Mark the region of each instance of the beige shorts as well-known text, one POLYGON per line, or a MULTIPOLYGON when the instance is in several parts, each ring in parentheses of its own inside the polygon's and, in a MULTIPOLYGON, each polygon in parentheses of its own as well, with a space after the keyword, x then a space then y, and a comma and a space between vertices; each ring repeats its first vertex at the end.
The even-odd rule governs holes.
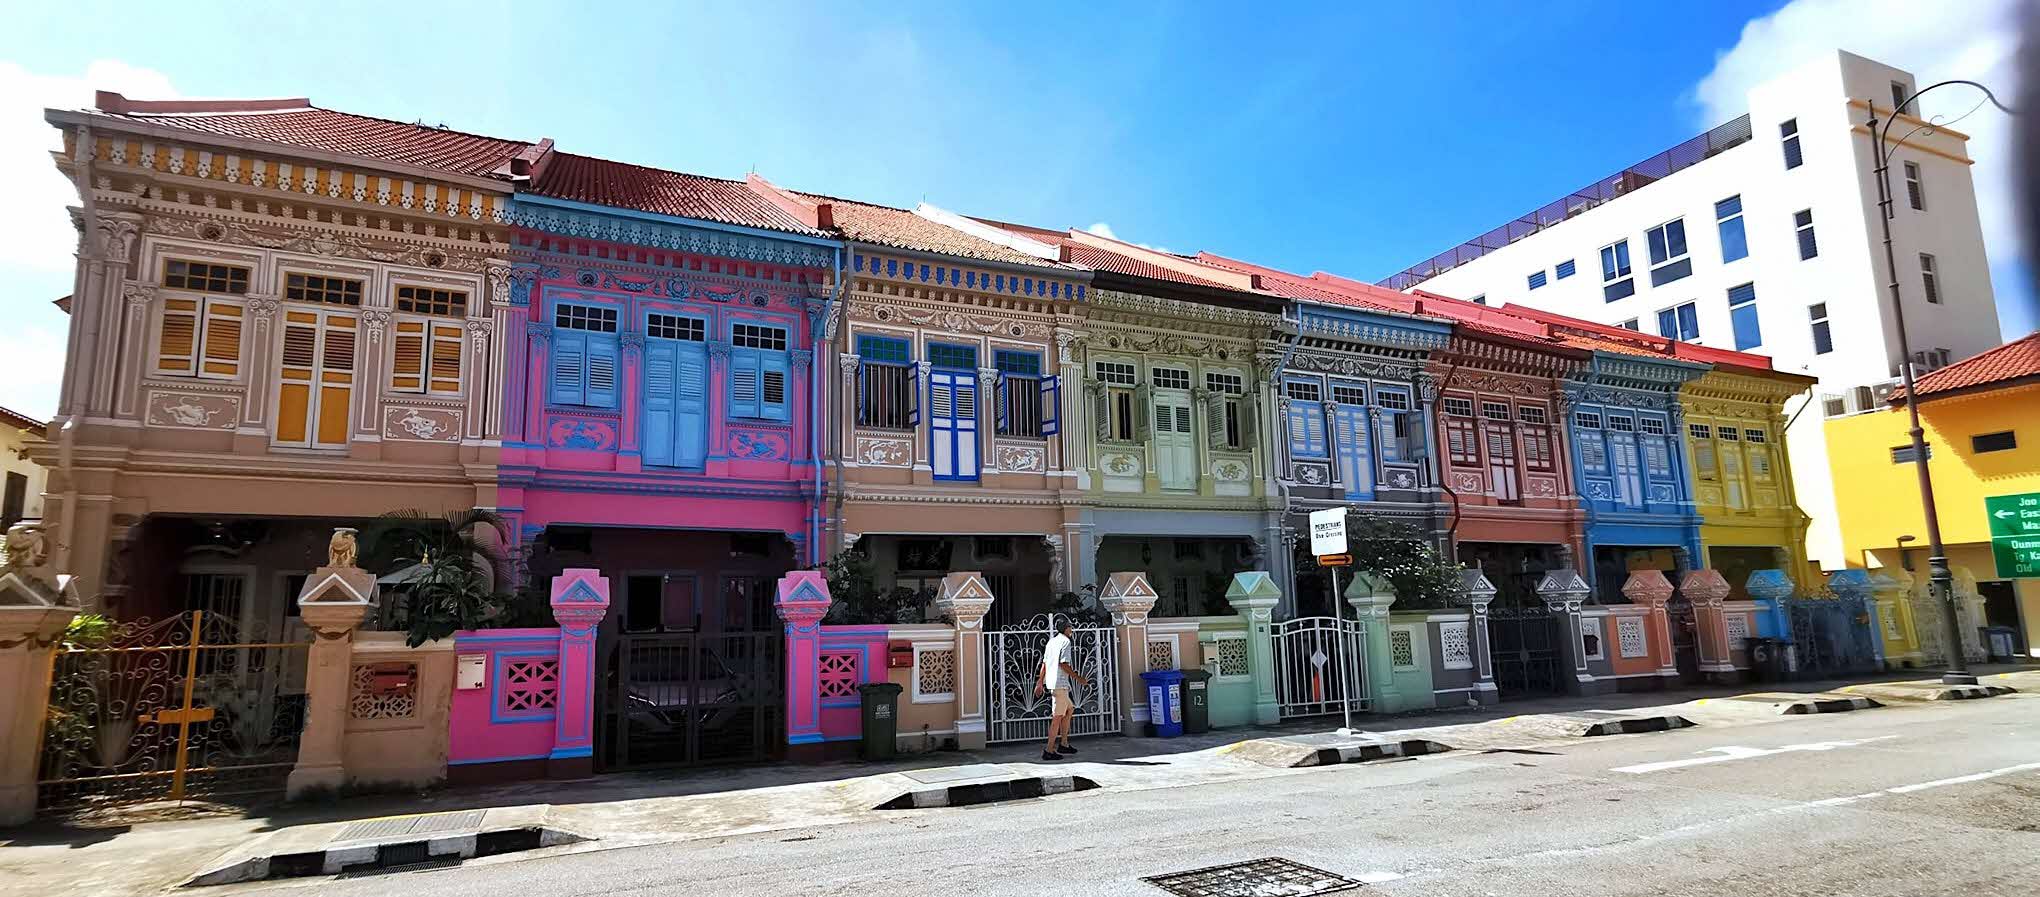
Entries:
POLYGON ((1070 688, 1057 688, 1052 691, 1053 698, 1052 711, 1054 715, 1065 715, 1073 713, 1075 708, 1070 696, 1070 688))

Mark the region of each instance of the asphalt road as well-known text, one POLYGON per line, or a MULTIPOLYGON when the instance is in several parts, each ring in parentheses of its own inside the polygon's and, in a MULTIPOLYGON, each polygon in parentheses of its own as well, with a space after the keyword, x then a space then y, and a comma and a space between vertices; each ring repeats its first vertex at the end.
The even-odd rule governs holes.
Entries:
POLYGON ((1549 753, 1452 754, 1397 762, 1336 767, 1281 778, 1135 792, 1093 792, 984 807, 899 812, 878 821, 716 840, 545 856, 499 857, 458 867, 249 888, 250 892, 285 893, 313 886, 322 897, 380 894, 473 897, 613 895, 1080 895, 1163 895, 1140 877, 1265 857, 1283 857, 1366 882, 1357 893, 1405 895, 1556 894, 1635 895, 2030 895, 2040 891, 2040 694, 1829 715, 1751 726, 1584 739, 1549 753))

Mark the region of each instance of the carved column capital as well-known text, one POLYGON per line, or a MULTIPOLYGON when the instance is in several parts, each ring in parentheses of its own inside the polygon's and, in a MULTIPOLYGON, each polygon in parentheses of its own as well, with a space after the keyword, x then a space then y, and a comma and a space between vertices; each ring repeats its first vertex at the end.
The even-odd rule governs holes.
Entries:
POLYGON ((371 331, 380 332, 386 327, 391 319, 391 311, 380 309, 368 309, 361 312, 361 319, 364 325, 371 331))
POLYGON ((259 319, 272 319, 280 307, 280 299, 273 295, 249 294, 244 302, 251 317, 259 319))
POLYGON ((812 363, 814 352, 810 349, 794 349, 789 351, 789 362, 795 374, 805 374, 812 363))
POLYGON ((848 385, 852 383, 861 366, 861 355, 847 353, 837 356, 838 365, 844 384, 848 385))
POLYGON ((640 331, 631 330, 622 332, 619 336, 619 342, 623 352, 630 356, 637 356, 642 352, 645 342, 645 334, 640 331))
POLYGON ((528 336, 536 346, 544 346, 549 342, 553 329, 553 325, 545 322, 531 321, 527 322, 526 331, 528 336))
POLYGON ((707 342, 707 350, 710 357, 717 359, 726 359, 731 355, 732 345, 727 340, 712 340, 707 342))
POLYGON ((123 284, 123 298, 129 306, 145 306, 154 302, 157 292, 157 287, 153 285, 131 282, 123 284))

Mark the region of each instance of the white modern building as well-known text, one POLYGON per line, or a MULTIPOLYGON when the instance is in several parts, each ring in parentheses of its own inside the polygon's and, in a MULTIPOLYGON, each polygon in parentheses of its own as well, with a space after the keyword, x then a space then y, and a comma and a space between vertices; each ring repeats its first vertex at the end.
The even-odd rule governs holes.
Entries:
MULTIPOLYGON (((1771 355, 1777 368, 1818 377, 1817 395, 1787 407, 1793 472, 1803 510, 1812 518, 1808 555, 1832 571, 1845 565, 1821 423, 1824 416, 1862 410, 1883 397, 1903 361, 1887 291, 1874 157, 1866 124, 1873 106, 1880 119, 1916 88, 1913 74, 1839 51, 1748 92, 1748 114, 1391 277, 1383 285, 1487 302, 1524 305, 1718 347, 1771 355)), ((1894 249, 1913 360, 1924 371, 1996 347, 2001 338, 1964 135, 1902 113, 1890 136, 1899 145, 1891 162, 1894 249)))

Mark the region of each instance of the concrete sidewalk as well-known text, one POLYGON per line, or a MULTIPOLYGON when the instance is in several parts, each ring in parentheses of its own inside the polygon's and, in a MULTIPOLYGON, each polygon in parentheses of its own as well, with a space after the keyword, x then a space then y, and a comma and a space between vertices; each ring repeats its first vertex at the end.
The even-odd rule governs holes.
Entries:
MULTIPOLYGON (((872 818, 911 818, 954 810, 879 810, 878 806, 937 784, 1078 776, 1108 791, 1140 791, 1313 773, 1310 768, 1293 768, 1281 758, 1340 748, 1353 760, 1392 756, 1394 752, 1355 750, 1361 745, 1423 741, 1460 751, 1550 748, 1577 741, 1593 721, 1681 716, 1706 727, 1789 721, 1746 685, 1581 698, 1555 697, 1473 709, 1440 710, 1391 717, 1355 716, 1356 733, 1333 736, 1337 718, 1321 718, 1284 726, 1239 728, 1169 739, 1126 737, 1079 741, 1081 753, 1062 763, 1040 763, 1038 745, 1005 746, 980 752, 923 754, 880 763, 841 763, 610 774, 588 779, 355 798, 327 803, 253 807, 141 808, 125 817, 46 821, 0 834, 0 891, 34 884, 36 893, 127 894, 162 891, 233 859, 261 853, 263 841, 301 846, 365 820, 430 813, 533 807, 546 829, 563 835, 549 851, 589 850, 777 831, 794 832, 872 818)), ((1981 671, 1989 684, 2040 693, 2040 668, 1993 667, 1981 671)), ((1907 680, 1896 677, 1776 685, 1790 698, 1907 680)), ((1043 799, 1082 799, 1082 795, 1058 794, 1043 799)))

